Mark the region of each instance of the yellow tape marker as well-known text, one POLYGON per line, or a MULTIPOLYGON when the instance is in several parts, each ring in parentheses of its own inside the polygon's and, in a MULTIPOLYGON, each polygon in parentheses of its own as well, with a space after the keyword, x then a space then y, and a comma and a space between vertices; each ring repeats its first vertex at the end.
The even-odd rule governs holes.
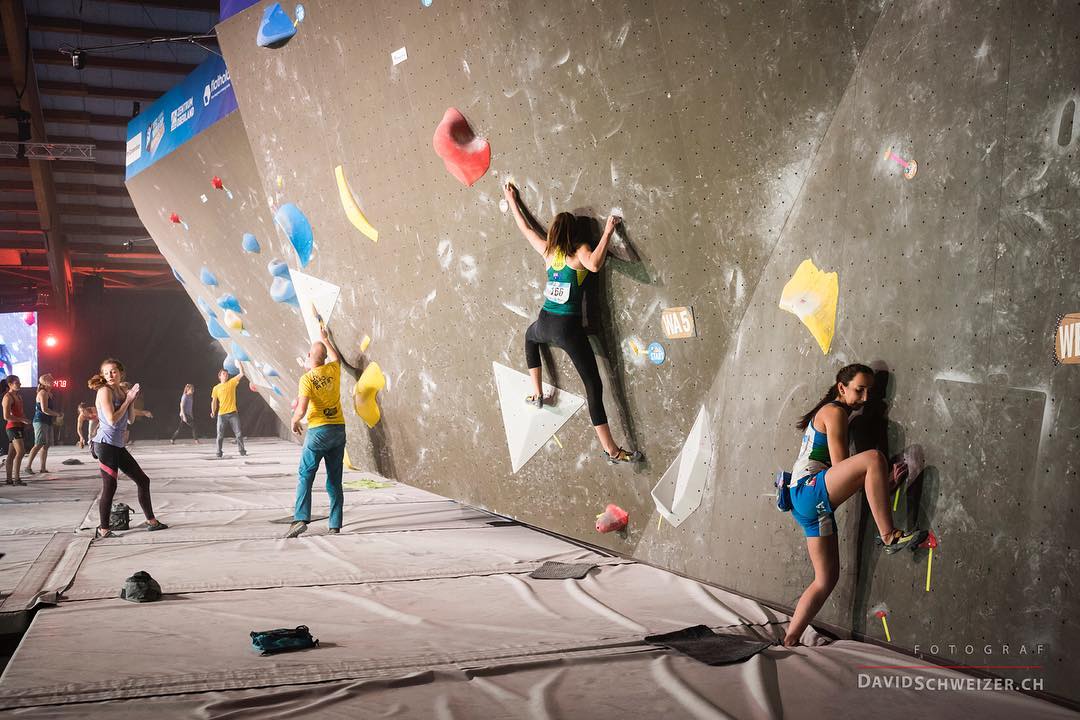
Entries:
POLYGON ((933 547, 929 548, 927 571, 925 590, 926 592, 930 592, 931 582, 932 565, 933 557, 933 547))
POLYGON ((552 438, 561 450, 562 449, 565 448, 564 447, 558 438, 557 435, 553 434, 552 438))
POLYGON ((360 351, 365 352, 370 345, 371 339, 369 335, 365 335, 361 341, 360 346, 360 351))
POLYGON ((631 338, 629 342, 631 348, 635 354, 641 354, 641 351, 631 338))
POLYGON ((659 531, 662 525, 663 517, 662 515, 658 517, 658 531, 659 531))
POLYGON ((899 486, 894 494, 894 498, 892 510, 895 512, 898 506, 898 501, 900 490, 899 486))
POLYGON ((887 621, 885 616, 883 615, 881 619, 886 637, 887 642, 891 642, 891 638, 887 621))

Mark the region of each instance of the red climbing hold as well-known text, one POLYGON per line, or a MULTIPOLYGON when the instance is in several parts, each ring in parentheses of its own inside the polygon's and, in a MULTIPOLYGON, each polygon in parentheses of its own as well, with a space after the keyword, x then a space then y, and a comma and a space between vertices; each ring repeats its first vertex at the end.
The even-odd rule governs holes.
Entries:
POLYGON ((433 146, 435 151, 443 160, 447 170, 466 186, 471 186, 487 172, 490 164, 490 146, 488 142, 475 134, 465 117, 456 108, 448 108, 433 137, 433 146))
POLYGON ((214 175, 211 179, 211 184, 214 189, 220 190, 224 188, 223 182, 220 177, 214 175))
POLYGON ((180 224, 181 220, 178 214, 174 212, 170 214, 169 219, 173 224, 180 224))
POLYGON ((596 525, 596 530, 601 533, 605 533, 623 530, 627 526, 628 520, 628 513, 617 505, 608 504, 604 512, 597 516, 596 525))
POLYGON ((938 547, 938 540, 932 530, 930 530, 927 539, 921 543, 918 547, 921 549, 933 549, 938 547))

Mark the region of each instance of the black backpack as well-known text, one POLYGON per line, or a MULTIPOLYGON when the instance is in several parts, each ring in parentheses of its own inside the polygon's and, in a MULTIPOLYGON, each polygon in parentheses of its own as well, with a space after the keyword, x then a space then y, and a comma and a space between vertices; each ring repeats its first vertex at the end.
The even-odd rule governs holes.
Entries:
POLYGON ((130 514, 132 509, 124 503, 118 502, 113 505, 110 515, 109 528, 112 530, 128 530, 130 526, 130 514))
POLYGON ((318 640, 313 638, 307 626, 299 626, 293 629, 284 628, 265 631, 254 631, 250 632, 253 648, 265 656, 274 654, 311 648, 318 646, 318 640))

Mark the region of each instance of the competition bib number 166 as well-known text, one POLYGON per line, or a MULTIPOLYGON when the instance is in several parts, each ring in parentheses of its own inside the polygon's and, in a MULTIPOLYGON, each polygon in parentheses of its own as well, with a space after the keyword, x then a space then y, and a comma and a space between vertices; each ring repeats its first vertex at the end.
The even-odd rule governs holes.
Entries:
POLYGON ((565 282, 549 281, 546 286, 544 293, 545 298, 557 304, 564 304, 568 301, 571 287, 570 282, 565 282))

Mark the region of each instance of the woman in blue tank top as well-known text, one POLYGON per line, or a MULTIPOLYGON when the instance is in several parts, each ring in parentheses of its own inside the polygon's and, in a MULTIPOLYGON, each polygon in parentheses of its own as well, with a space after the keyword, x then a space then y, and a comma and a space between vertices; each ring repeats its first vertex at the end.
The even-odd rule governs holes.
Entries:
POLYGON ((25 472, 30 475, 34 474, 31 467, 36 456, 40 453, 41 458, 39 472, 46 473, 46 466, 49 447, 52 445, 53 420, 61 414, 53 409, 53 376, 47 373, 39 377, 32 422, 34 431, 34 444, 27 457, 25 472))
POLYGON ((594 250, 574 234, 575 217, 570 213, 558 213, 545 237, 524 218, 516 188, 507 182, 504 193, 519 230, 537 252, 543 256, 547 265, 544 303, 538 318, 526 331, 525 353, 534 392, 525 401, 539 408, 543 406, 541 346, 554 345, 566 351, 584 383, 591 420, 607 460, 611 464, 642 461, 641 451, 627 451, 616 444, 611 435, 603 402, 603 386, 595 358, 582 322, 583 286, 590 272, 597 273, 605 262, 611 236, 619 219, 613 215, 608 220, 600 241, 594 250))
POLYGON ((870 509, 879 531, 877 542, 889 555, 905 548, 916 548, 927 536, 926 531, 908 531, 895 528, 889 503, 889 495, 907 475, 907 467, 900 462, 890 468, 883 452, 875 449, 849 456, 848 423, 850 413, 866 404, 875 378, 873 369, 863 364, 851 364, 841 369, 824 397, 797 424, 804 434, 789 486, 793 515, 803 528, 815 577, 800 598, 784 639, 785 646, 798 645, 803 632, 830 595, 839 578, 840 561, 833 514, 836 508, 860 490, 865 490, 870 509))
POLYGON ((99 500, 99 516, 100 524, 95 537, 101 539, 112 535, 110 528, 110 515, 112 503, 117 487, 118 474, 122 471, 136 483, 138 500, 147 522, 147 529, 151 531, 166 529, 166 525, 155 518, 150 495, 150 480, 125 447, 125 432, 140 391, 139 383, 127 390, 123 390, 124 368, 120 361, 109 358, 102 363, 100 372, 88 380, 88 386, 96 392, 96 407, 99 426, 92 439, 92 450, 99 462, 102 480, 102 490, 99 500))

